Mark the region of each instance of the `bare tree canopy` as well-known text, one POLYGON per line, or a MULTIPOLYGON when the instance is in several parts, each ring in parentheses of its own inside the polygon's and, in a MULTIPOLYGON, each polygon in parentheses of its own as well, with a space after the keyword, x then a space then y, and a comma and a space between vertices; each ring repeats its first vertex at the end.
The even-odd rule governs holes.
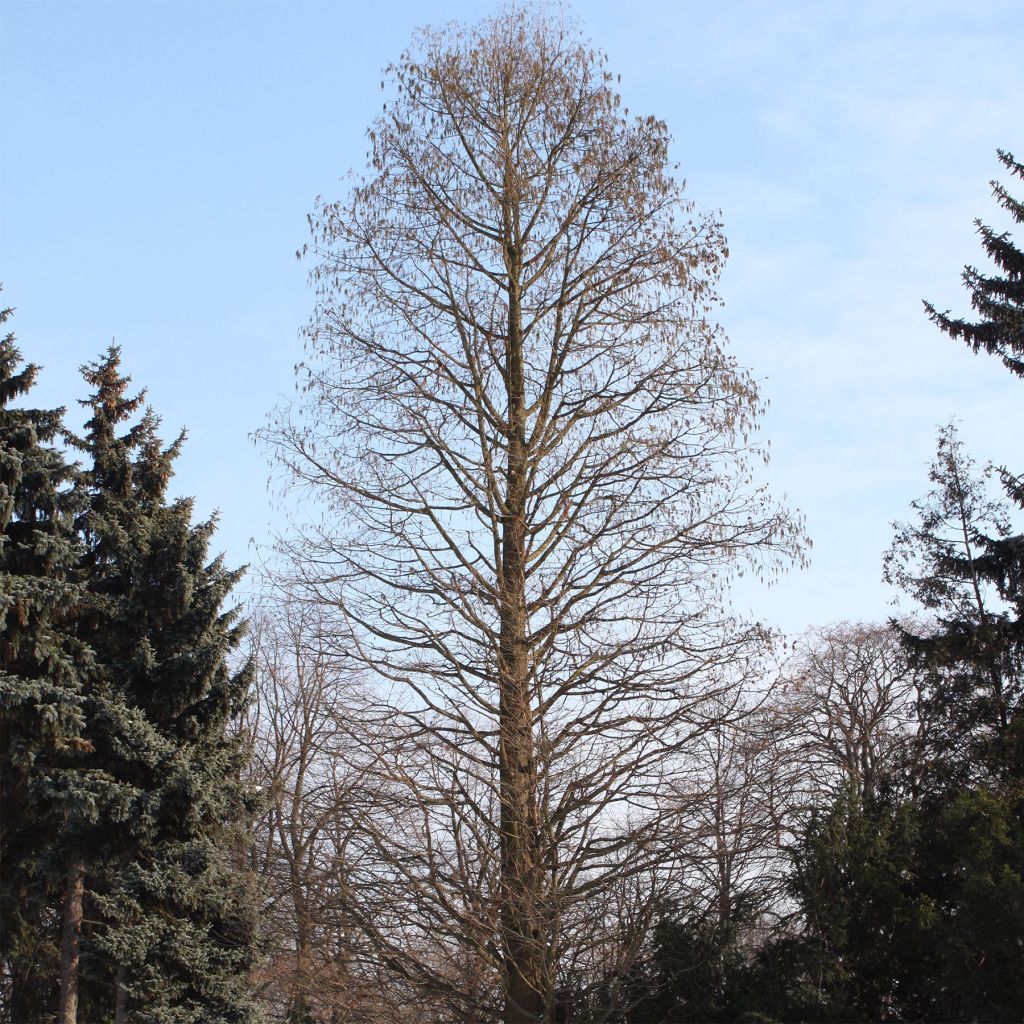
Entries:
POLYGON ((294 572, 307 597, 335 609, 335 637, 367 674, 377 698, 361 712, 376 723, 359 769, 374 776, 388 820, 366 821, 389 868, 364 882, 375 908, 364 920, 388 964, 463 1019, 541 1020, 556 1013, 559 979, 590 954, 580 907, 630 874, 649 869, 679 746, 714 719, 707 700, 726 688, 723 667, 756 656, 763 630, 734 620, 726 608, 727 583, 738 567, 773 570, 800 550, 800 524, 752 484, 750 433, 761 407, 755 383, 731 358, 712 315, 726 245, 717 218, 698 212, 669 167, 667 126, 623 110, 604 60, 558 10, 517 6, 474 27, 423 31, 387 76, 394 95, 370 129, 371 167, 343 202, 319 202, 311 221, 318 303, 309 331, 300 407, 282 415, 266 435, 295 481, 320 503, 323 519, 294 542, 294 572))
POLYGON ((256 610, 249 630, 250 656, 256 672, 251 704, 242 723, 250 753, 246 776, 260 797, 259 812, 250 832, 249 865, 258 878, 266 959, 257 979, 257 991, 273 1019, 305 1021, 312 1019, 348 1019, 346 1013, 368 1022, 376 1020, 382 997, 366 998, 368 988, 380 988, 368 980, 349 917, 348 872, 360 855, 355 826, 364 792, 357 775, 349 771, 345 755, 349 724, 347 718, 356 698, 353 680, 338 672, 324 641, 317 608, 296 602, 263 600, 256 610))
POLYGON ((834 794, 846 793, 865 804, 877 797, 880 784, 913 758, 909 742, 922 731, 920 674, 913 669, 892 625, 846 622, 809 630, 795 645, 795 653, 785 671, 783 709, 789 721, 791 759, 801 763, 806 773, 803 801, 807 806, 815 804, 822 793, 834 794))

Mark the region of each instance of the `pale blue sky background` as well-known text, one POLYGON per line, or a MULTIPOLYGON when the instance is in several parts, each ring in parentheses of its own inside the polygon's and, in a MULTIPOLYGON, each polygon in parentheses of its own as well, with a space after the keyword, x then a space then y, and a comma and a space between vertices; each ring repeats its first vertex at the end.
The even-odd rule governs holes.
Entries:
MULTIPOLYGON (((936 426, 955 414, 975 456, 1024 466, 1024 387, 991 359, 976 358, 938 333, 921 314, 921 298, 962 311, 961 265, 981 259, 972 219, 1000 223, 986 182, 999 174, 996 146, 1024 155, 1024 4, 1019 0, 963 2, 679 2, 582 0, 573 6, 595 43, 608 51, 629 109, 667 119, 692 198, 723 213, 733 258, 722 282, 723 318, 739 360, 752 368, 772 404, 762 428, 775 453, 766 479, 805 513, 814 545, 810 570, 791 574, 771 592, 745 588, 738 596, 759 617, 791 631, 843 618, 884 618, 890 597, 878 579, 892 519, 906 516, 909 500, 925 491, 936 426)), ((493 8, 479 3, 186 0, 3 0, 0 9, 0 272, 24 354, 45 366, 37 402, 70 405, 83 391, 76 368, 116 339, 137 382, 145 385, 169 435, 185 424, 190 434, 175 484, 204 514, 221 509, 218 543, 235 563, 254 560, 249 538, 267 543, 279 518, 266 495, 266 464, 248 438, 281 396, 288 396, 312 299, 294 252, 306 239, 305 217, 316 195, 340 196, 344 172, 363 163, 366 127, 381 103, 380 69, 403 49, 416 25, 477 18, 493 8)))

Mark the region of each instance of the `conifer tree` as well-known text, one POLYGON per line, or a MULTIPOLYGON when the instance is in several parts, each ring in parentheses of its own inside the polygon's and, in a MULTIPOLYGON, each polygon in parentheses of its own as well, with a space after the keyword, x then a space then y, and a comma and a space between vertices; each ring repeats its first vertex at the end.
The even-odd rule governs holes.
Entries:
MULTIPOLYGON (((889 991, 897 994, 899 1019, 1016 1020, 1024 1015, 1024 955, 1019 924, 1024 911, 1024 536, 1014 524, 1013 505, 1024 511, 1024 480, 1005 468, 997 470, 1010 504, 991 501, 951 427, 939 435, 938 457, 930 472, 934 490, 914 507, 918 522, 900 527, 886 561, 886 578, 902 587, 932 614, 930 630, 898 630, 912 659, 923 670, 925 785, 912 813, 918 834, 899 883, 916 914, 928 924, 915 938, 921 955, 916 967, 889 976, 889 991), (940 984, 920 987, 920 978, 942 979, 940 984)), ((997 266, 994 275, 967 266, 963 276, 978 320, 955 318, 926 303, 928 314, 947 335, 999 357, 1011 372, 1024 378, 1024 255, 1009 236, 977 222, 985 250, 997 266)), ((995 197, 1017 223, 1024 223, 1024 206, 993 182, 995 197)), ((906 928, 891 915, 897 903, 888 899, 891 920, 875 934, 906 935, 906 928)), ((838 862, 870 866, 871 856, 846 849, 838 862)), ((1024 167, 1000 150, 1000 160, 1013 173, 1024 178, 1024 167)))
POLYGON ((241 710, 249 684, 249 668, 232 672, 227 658, 241 636, 236 612, 221 609, 240 574, 207 557, 214 521, 193 525, 191 499, 168 500, 167 488, 184 435, 165 448, 157 435, 158 420, 148 408, 137 420, 144 395, 128 395, 130 379, 119 372, 120 351, 113 346, 103 359, 82 369, 94 392, 85 403, 91 414, 82 436, 68 438, 84 457, 83 482, 89 504, 77 522, 86 547, 82 567, 89 589, 79 627, 97 655, 89 690, 95 709, 92 743, 121 800, 110 802, 97 824, 80 830, 79 846, 91 923, 83 929, 82 1014, 85 1019, 113 1017, 118 1021, 245 1021, 252 1013, 246 984, 255 949, 252 900, 234 858, 246 803, 239 777, 241 749, 228 735, 229 720, 241 710))
MULTIPOLYGON (((83 696, 80 670, 88 664, 88 650, 73 636, 72 617, 83 591, 75 578, 80 549, 72 526, 79 495, 70 485, 73 472, 53 443, 61 433, 63 409, 14 408, 11 404, 31 391, 39 368, 23 364, 11 332, 0 338, 0 806, 0 954, 3 986, 0 992, 0 1020, 33 1022, 52 1010, 56 996, 59 891, 53 874, 57 866, 50 855, 65 815, 58 793, 66 789, 67 769, 89 752, 83 731, 83 696)), ((0 324, 8 320, 12 310, 0 310, 0 324)))
MULTIPOLYGON (((977 595, 987 586, 998 596, 998 610, 966 618, 956 613, 940 615, 940 631, 928 640, 909 641, 927 665, 951 677, 962 676, 965 668, 991 681, 985 701, 972 700, 962 704, 964 727, 982 734, 990 749, 987 761, 996 760, 1003 781, 1019 789, 1024 781, 1024 534, 1009 529, 993 532, 976 531, 964 535, 965 551, 935 564, 933 578, 954 580, 977 595)), ((973 321, 938 312, 932 303, 924 304, 929 315, 943 332, 970 345, 975 352, 984 351, 999 357, 1011 372, 1024 379, 1024 254, 1008 232, 999 233, 978 220, 977 225, 985 251, 997 268, 991 275, 967 265, 962 276, 978 319, 973 321)), ((998 471, 1010 502, 1024 512, 1024 478, 1005 468, 998 471)), ((993 195, 1017 224, 1024 224, 1024 205, 998 182, 992 182, 993 195)), ((1002 149, 998 158, 1012 174, 1024 179, 1024 166, 1002 149)))
POLYGON ((933 487, 927 496, 912 503, 916 521, 897 525, 894 542, 885 559, 885 579, 901 588, 933 616, 933 626, 925 631, 895 627, 912 659, 923 671, 925 720, 925 767, 930 790, 1004 780, 1011 769, 1014 725, 1021 713, 1024 684, 1016 667, 1020 662, 1020 610, 1005 602, 1008 592, 993 575, 993 551, 1012 539, 1007 506, 989 495, 983 478, 976 470, 951 424, 939 431, 936 459, 929 472, 933 487))
MULTIPOLYGON (((985 251, 998 269, 999 273, 987 275, 972 266, 965 266, 962 278, 971 296, 971 305, 980 318, 976 321, 952 317, 948 310, 940 313, 932 303, 925 303, 928 316, 950 337, 964 341, 976 352, 984 351, 999 356, 1010 371, 1024 378, 1024 254, 1007 231, 999 233, 979 220, 975 221, 985 251)), ((1024 224, 1024 203, 1012 197, 1002 184, 992 180, 991 185, 995 198, 1017 224, 1024 224)), ((1024 165, 1016 161, 1010 153, 999 150, 998 156, 1002 164, 1013 174, 1024 179, 1024 165)))

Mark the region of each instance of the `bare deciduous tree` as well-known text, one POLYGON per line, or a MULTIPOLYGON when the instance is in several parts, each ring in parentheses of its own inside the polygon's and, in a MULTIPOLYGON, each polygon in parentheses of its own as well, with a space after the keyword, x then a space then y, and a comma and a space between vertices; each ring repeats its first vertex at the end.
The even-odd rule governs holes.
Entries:
POLYGON ((811 800, 819 794, 847 790, 863 802, 875 796, 880 779, 907 751, 907 740, 921 727, 919 682, 894 631, 887 625, 841 623, 835 626, 811 630, 798 643, 795 657, 787 668, 788 712, 792 719, 793 753, 806 768, 811 800))
POLYGON ((723 948, 741 943, 778 912, 788 863, 782 847, 791 825, 789 813, 792 801, 793 768, 780 741, 780 720, 774 705, 774 693, 768 692, 752 707, 728 707, 714 727, 697 737, 687 755, 685 776, 678 792, 679 820, 670 835, 678 857, 684 904, 705 920, 723 948))
POLYGON ((389 75, 397 94, 371 128, 371 168, 344 202, 321 203, 311 220, 319 299, 303 371, 304 404, 279 419, 267 435, 295 482, 322 501, 323 520, 303 530, 292 564, 306 597, 336 610, 336 632, 376 689, 362 767, 375 778, 377 813, 366 823, 384 867, 364 879, 365 921, 385 963, 422 992, 437 994, 460 1019, 540 1020, 555 1013, 559 973, 587 954, 587 930, 576 923, 588 900, 652 865, 680 744, 706 725, 706 694, 716 667, 744 656, 764 640, 761 628, 736 622, 725 609, 725 585, 736 566, 771 567, 800 548, 799 526, 750 483, 749 433, 761 406, 755 385, 727 354, 711 315, 726 245, 715 217, 698 214, 671 173, 666 125, 622 111, 603 59, 558 12, 516 7, 474 28, 425 31, 389 75))
POLYGON ((251 830, 249 866, 258 879, 267 955, 260 977, 260 996, 272 1019, 291 1022, 325 1021, 334 1024, 350 1021, 392 1020, 386 1000, 360 953, 351 910, 349 879, 361 852, 355 823, 368 796, 347 752, 358 691, 354 681, 338 671, 316 609, 285 599, 259 605, 250 627, 251 655, 256 671, 252 704, 242 725, 247 735, 250 754, 247 771, 263 807, 251 830))

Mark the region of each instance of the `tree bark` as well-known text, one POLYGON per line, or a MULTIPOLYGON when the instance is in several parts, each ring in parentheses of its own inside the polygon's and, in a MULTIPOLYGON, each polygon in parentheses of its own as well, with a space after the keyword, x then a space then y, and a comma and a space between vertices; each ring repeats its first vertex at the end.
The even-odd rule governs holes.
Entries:
MULTIPOLYGON (((505 371, 508 400, 508 456, 500 581, 500 636, 499 640, 500 726, 502 926, 506 961, 505 1024, 524 1024, 541 1020, 544 1013, 544 928, 539 916, 542 878, 536 852, 540 828, 537 801, 537 776, 530 683, 526 591, 526 524, 527 470, 526 411, 520 297, 520 256, 514 243, 506 244, 506 260, 509 278, 509 320, 505 371)), ((506 207, 505 230, 510 236, 514 226, 509 203, 506 207)))
POLYGON ((75 861, 69 866, 64 907, 64 923, 61 953, 61 980, 57 1024, 77 1024, 78 996, 78 980, 84 885, 84 865, 79 861, 75 861))
POLYGON ((292 865, 292 893, 296 924, 295 970, 291 997, 290 1019, 305 1021, 308 1017, 310 982, 309 959, 311 930, 309 909, 298 872, 297 856, 292 865))
POLYGON ((126 993, 124 982, 125 980, 125 968, 122 962, 117 969, 115 1004, 115 1024, 126 1024, 127 1020, 126 993))

